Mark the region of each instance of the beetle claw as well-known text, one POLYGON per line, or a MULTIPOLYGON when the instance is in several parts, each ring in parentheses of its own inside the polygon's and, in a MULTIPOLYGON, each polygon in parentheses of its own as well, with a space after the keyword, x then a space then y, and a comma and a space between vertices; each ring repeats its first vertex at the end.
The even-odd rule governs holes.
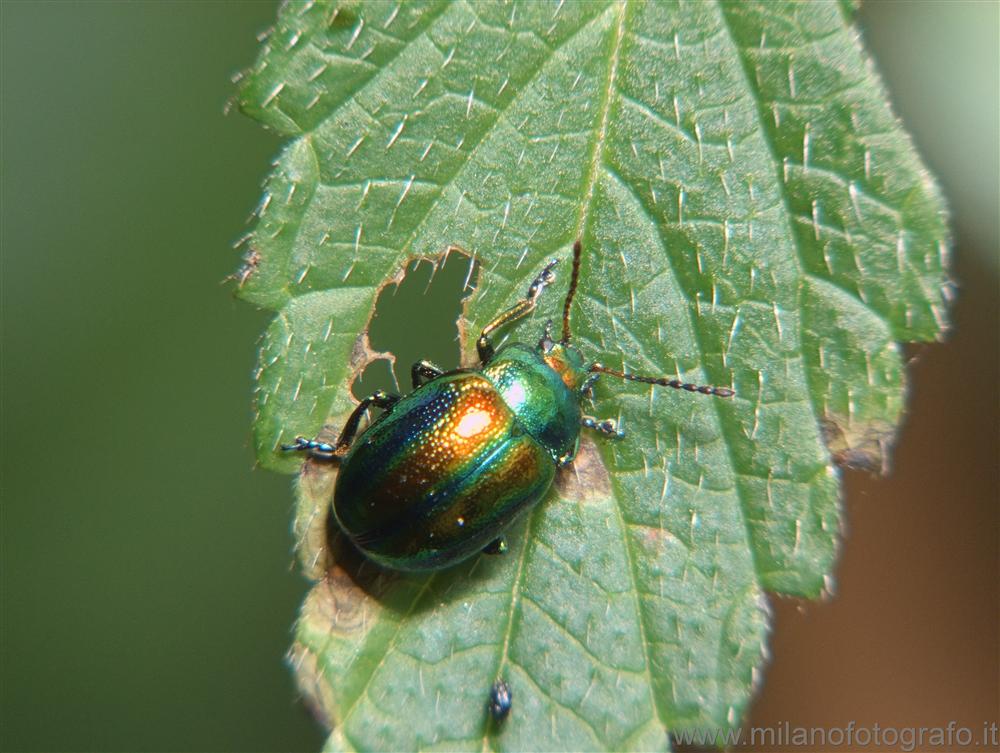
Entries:
POLYGON ((306 452, 311 457, 315 459, 327 460, 336 456, 337 451, 337 447, 327 442, 309 439, 305 437, 299 436, 294 439, 293 444, 281 445, 280 448, 283 452, 306 452))
POLYGON ((589 416, 584 416, 581 422, 583 427, 595 430, 604 436, 615 439, 620 439, 624 437, 624 432, 619 430, 617 422, 612 419, 598 420, 589 416))
POLYGON ((544 288, 555 281, 555 275, 552 270, 558 263, 559 259, 554 259, 549 261, 532 283, 529 289, 527 299, 533 303, 544 288))
POLYGON ((293 444, 284 444, 280 445, 280 450, 285 452, 300 451, 308 449, 309 441, 304 437, 298 436, 294 439, 293 444))

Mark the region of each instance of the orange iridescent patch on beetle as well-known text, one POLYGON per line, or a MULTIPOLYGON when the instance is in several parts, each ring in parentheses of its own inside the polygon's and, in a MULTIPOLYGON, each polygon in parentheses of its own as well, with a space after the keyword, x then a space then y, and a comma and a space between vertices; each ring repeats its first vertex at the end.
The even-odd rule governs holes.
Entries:
MULTIPOLYGON (((477 375, 465 374, 458 378, 440 383, 434 399, 411 407, 407 414, 408 424, 400 434, 406 437, 405 444, 398 447, 385 446, 374 452, 375 456, 384 455, 392 459, 391 463, 381 460, 380 483, 368 492, 370 499, 379 499, 385 507, 405 506, 436 492, 465 472, 475 468, 506 439, 512 428, 513 416, 502 398, 487 380, 477 375)), ((370 436, 375 445, 380 445, 380 433, 376 426, 370 436)))
MULTIPOLYGON (((555 468, 548 453, 527 435, 522 434, 507 440, 502 455, 487 459, 456 493, 447 507, 440 508, 433 521, 429 521, 426 531, 434 534, 416 548, 433 545, 443 546, 454 540, 463 538, 464 528, 473 531, 490 530, 507 525, 520 513, 526 503, 533 501, 548 488, 555 474, 555 468)), ((420 532, 415 531, 413 536, 418 537, 420 532)))
POLYGON ((510 429, 510 411, 493 388, 484 378, 467 378, 449 385, 450 391, 449 410, 443 413, 426 434, 420 437, 420 443, 430 455, 423 455, 430 468, 443 467, 454 470, 475 458, 492 443, 502 438, 510 429))
POLYGON ((552 352, 543 354, 543 359, 547 365, 559 375, 565 385, 572 390, 576 390, 579 379, 578 374, 562 355, 552 352))

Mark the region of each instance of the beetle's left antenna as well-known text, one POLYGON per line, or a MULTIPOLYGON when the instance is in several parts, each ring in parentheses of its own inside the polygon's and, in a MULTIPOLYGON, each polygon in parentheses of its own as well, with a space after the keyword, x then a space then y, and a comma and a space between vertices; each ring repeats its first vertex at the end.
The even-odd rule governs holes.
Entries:
POLYGON ((561 343, 566 344, 569 342, 571 337, 570 324, 570 313, 572 301, 576 291, 578 283, 582 250, 582 244, 580 238, 574 242, 573 249, 573 259, 570 283, 563 309, 563 330, 561 343))
POLYGON ((668 379, 664 377, 655 377, 636 375, 608 368, 596 362, 590 367, 589 371, 594 374, 602 373, 617 377, 625 380, 668 387, 693 392, 727 398, 735 395, 735 391, 731 388, 706 385, 698 385, 691 383, 685 383, 675 379, 668 379))

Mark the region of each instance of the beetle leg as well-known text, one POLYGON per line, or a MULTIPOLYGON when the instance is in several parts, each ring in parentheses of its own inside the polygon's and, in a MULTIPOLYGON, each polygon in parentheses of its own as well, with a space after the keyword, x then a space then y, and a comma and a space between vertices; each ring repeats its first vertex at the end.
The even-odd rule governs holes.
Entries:
POLYGON ((505 537, 498 537, 489 544, 482 550, 483 554, 490 555, 498 555, 506 553, 508 549, 507 543, 505 537))
POLYGON ((620 438, 624 437, 624 432, 618 430, 616 421, 612 419, 599 420, 589 416, 584 416, 581 421, 581 425, 586 428, 593 429, 605 436, 613 438, 620 438))
POLYGON ((436 365, 427 360, 422 360, 413 364, 411 371, 412 384, 414 389, 418 388, 428 381, 442 375, 444 371, 436 365))
POLYGON ((539 349, 544 353, 551 351, 555 344, 554 340, 552 338, 552 334, 553 320, 547 320, 544 328, 543 335, 538 344, 539 349))
POLYGON ((525 297, 508 310, 502 313, 486 325, 477 341, 477 349, 480 360, 484 365, 493 357, 494 348, 490 337, 496 330, 505 325, 521 319, 531 313, 536 307, 538 298, 545 287, 554 281, 555 277, 552 271, 559 260, 553 258, 543 269, 530 286, 525 297))
POLYGON ((592 398, 592 394, 593 386, 599 378, 600 374, 595 372, 588 375, 579 388, 579 392, 582 397, 592 398))
POLYGON ((289 445, 281 445, 280 449, 287 452, 292 451, 299 451, 306 452, 311 458, 325 460, 333 460, 337 458, 336 450, 336 446, 328 442, 317 440, 311 440, 301 436, 295 438, 294 443, 289 445))
POLYGON ((400 400, 400 396, 379 390, 363 399, 351 414, 344 426, 336 444, 337 451, 341 453, 346 452, 356 435, 362 417, 370 406, 374 405, 384 410, 389 409, 400 400))
POLYGON ((351 413, 338 439, 335 444, 318 440, 311 440, 304 437, 296 437, 293 444, 280 446, 283 451, 302 451, 307 453, 309 457, 317 460, 330 461, 338 460, 345 455, 357 433, 361 418, 372 405, 384 409, 388 409, 401 399, 397 396, 380 390, 362 400, 351 413))

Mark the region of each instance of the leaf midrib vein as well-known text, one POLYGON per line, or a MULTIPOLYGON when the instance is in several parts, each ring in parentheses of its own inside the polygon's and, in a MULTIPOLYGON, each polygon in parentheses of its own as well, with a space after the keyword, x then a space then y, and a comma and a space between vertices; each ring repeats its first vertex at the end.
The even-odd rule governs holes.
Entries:
MULTIPOLYGON (((582 238, 585 225, 593 199, 598 176, 604 165, 604 146, 612 101, 616 86, 617 73, 630 4, 625 0, 619 3, 618 23, 615 28, 615 38, 610 60, 607 83, 602 96, 600 125, 596 133, 585 188, 585 193, 578 222, 577 236, 582 238)), ((619 529, 622 533, 622 543, 631 585, 629 591, 633 597, 643 659, 644 671, 651 707, 663 728, 667 726, 665 714, 659 703, 654 687, 650 655, 647 646, 647 633, 645 617, 638 591, 638 576, 618 495, 612 492, 613 506, 619 529)))
POLYGON ((577 226, 577 237, 582 237, 583 231, 596 186, 597 177, 603 158, 603 149, 609 120, 610 106, 614 89, 622 42, 624 34, 628 5, 628 0, 620 0, 618 22, 615 28, 614 46, 611 52, 607 82, 603 92, 600 107, 600 122, 594 138, 588 170, 584 185, 584 197, 580 207, 580 214, 577 226))
MULTIPOLYGON (((539 61, 537 68, 525 81, 516 95, 511 97, 509 101, 496 110, 496 117, 469 151, 468 156, 447 180, 442 183, 442 189, 428 205, 420 220, 410 233, 401 253, 405 254, 409 252, 415 239, 445 194, 444 189, 454 184, 472 163, 480 146, 488 141, 492 133, 501 123, 510 109, 520 100, 522 95, 540 75, 546 66, 557 54, 600 17, 599 15, 581 25, 556 46, 548 48, 549 52, 545 58, 539 61)), ((475 259, 476 250, 470 250, 475 259)), ((512 283, 511 290, 516 286, 512 283)))
MULTIPOLYGON (((519 607, 518 601, 520 593, 522 576, 527 553, 531 545, 531 533, 535 520, 540 513, 540 505, 534 508, 529 515, 523 535, 523 543, 516 570, 512 581, 510 602, 508 608, 508 618, 503 637, 495 678, 501 680, 501 674, 505 665, 508 661, 509 645, 513 627, 515 613, 519 607)), ((483 753, 487 753, 490 749, 489 726, 483 736, 482 747, 483 753)))

